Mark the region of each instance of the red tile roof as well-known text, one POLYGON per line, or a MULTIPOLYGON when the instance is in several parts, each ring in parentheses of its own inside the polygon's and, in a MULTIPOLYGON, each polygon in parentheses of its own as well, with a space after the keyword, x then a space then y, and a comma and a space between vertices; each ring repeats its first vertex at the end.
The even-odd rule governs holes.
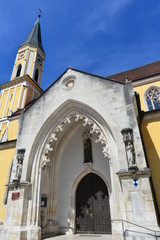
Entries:
POLYGON ((129 70, 116 74, 109 76, 106 77, 111 79, 120 81, 121 82, 125 82, 126 77, 128 80, 129 81, 136 81, 141 80, 145 78, 153 76, 158 75, 160 74, 160 61, 158 61, 140 67, 129 70))

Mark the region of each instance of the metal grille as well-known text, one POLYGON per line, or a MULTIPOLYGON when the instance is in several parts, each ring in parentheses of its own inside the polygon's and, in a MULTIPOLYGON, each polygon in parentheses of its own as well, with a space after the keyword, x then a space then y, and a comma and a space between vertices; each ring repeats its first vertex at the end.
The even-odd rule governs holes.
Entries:
MULTIPOLYGON (((76 221, 77 227, 77 232, 96 233, 111 233, 111 221, 110 217, 109 200, 108 192, 106 192, 106 186, 102 188, 103 184, 99 184, 99 181, 92 181, 91 183, 91 187, 86 186, 88 185, 90 181, 85 183, 85 180, 83 184, 87 191, 87 193, 82 187, 78 190, 82 192, 82 188, 84 193, 80 192, 77 195, 81 198, 77 200, 77 204, 80 203, 77 207, 77 223, 76 221), (94 189, 94 184, 95 182, 96 186, 94 189), (98 187, 99 188, 101 189, 97 191, 98 187)), ((100 181, 104 181, 102 180, 100 179, 100 181)), ((93 175, 95 175, 97 177, 94 173, 93 175)))

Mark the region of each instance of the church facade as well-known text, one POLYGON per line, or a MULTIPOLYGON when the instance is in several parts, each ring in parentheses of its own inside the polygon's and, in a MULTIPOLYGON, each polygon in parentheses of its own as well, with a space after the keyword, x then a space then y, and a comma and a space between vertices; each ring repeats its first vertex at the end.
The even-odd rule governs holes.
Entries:
MULTIPOLYGON (((1 85, 0 114, 1 133, 0 154, 0 171, 2 176, 0 198, 0 235, 3 239, 28 240, 38 240, 48 234, 74 234, 78 233, 85 234, 109 234, 114 239, 123 239, 125 234, 131 238, 137 236, 147 238, 149 234, 154 235, 159 229, 159 191, 158 187, 159 157, 158 134, 155 130, 159 123, 159 83, 160 71, 148 76, 147 70, 143 71, 143 67, 123 73, 107 77, 101 77, 71 68, 67 69, 45 92, 40 88, 45 54, 42 46, 39 16, 31 32, 24 43, 19 47, 10 82, 1 85), (140 231, 137 224, 150 230, 140 231), (151 144, 150 139, 155 143, 151 144), (139 71, 143 72, 142 76, 139 71)), ((150 65, 145 68, 149 69, 150 65)))

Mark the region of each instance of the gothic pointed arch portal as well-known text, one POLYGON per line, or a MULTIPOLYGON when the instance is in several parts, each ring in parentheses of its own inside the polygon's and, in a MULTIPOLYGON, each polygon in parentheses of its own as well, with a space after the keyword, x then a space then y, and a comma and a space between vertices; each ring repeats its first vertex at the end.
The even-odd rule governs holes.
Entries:
POLYGON ((31 179, 33 180, 32 195, 32 201, 30 207, 30 213, 29 218, 30 224, 38 224, 41 228, 41 233, 43 234, 61 232, 61 233, 76 232, 75 210, 75 197, 76 187, 78 182, 75 180, 79 175, 83 176, 87 173, 95 172, 104 179, 111 194, 110 198, 111 204, 114 199, 111 188, 114 188, 114 181, 111 181, 112 173, 112 156, 113 148, 115 149, 113 136, 109 126, 102 121, 98 114, 91 111, 72 109, 69 111, 62 111, 66 114, 59 114, 60 118, 56 116, 56 120, 47 122, 44 135, 41 131, 38 140, 37 150, 31 152, 34 152, 33 166, 31 172, 31 179), (86 130, 90 134, 93 146, 93 163, 89 164, 84 162, 83 135, 86 130))
POLYGON ((82 179, 78 185, 76 193, 76 232, 79 233, 111 233, 111 220, 110 213, 109 200, 109 196, 106 184, 104 182, 97 174, 93 173, 89 173, 82 179))

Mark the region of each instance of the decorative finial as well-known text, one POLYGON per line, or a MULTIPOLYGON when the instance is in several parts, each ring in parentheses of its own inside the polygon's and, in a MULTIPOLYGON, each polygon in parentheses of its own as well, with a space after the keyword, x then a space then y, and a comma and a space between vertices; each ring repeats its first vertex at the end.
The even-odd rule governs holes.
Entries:
POLYGON ((125 76, 125 83, 129 82, 128 77, 129 76, 125 76))
POLYGON ((38 16, 40 19, 41 16, 41 12, 42 14, 41 9, 39 9, 39 13, 38 16))

